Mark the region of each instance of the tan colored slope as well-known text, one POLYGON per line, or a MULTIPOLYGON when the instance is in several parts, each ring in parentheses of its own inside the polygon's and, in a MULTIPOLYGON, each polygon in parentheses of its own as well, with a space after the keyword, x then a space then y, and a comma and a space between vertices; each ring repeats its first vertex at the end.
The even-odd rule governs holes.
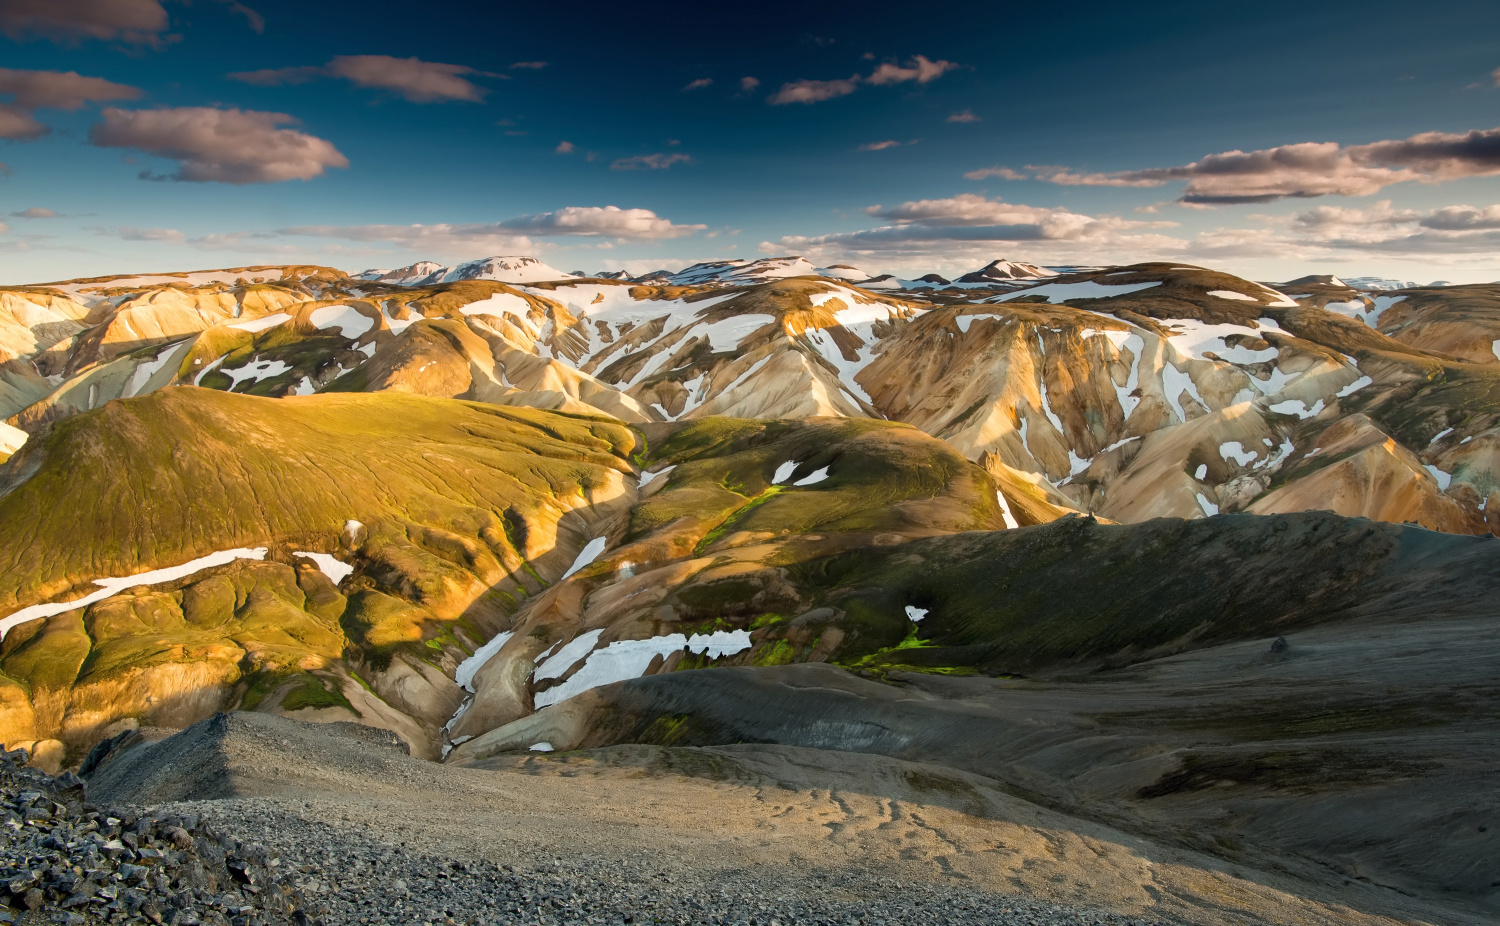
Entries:
POLYGON ((1007 465, 992 453, 985 452, 978 463, 985 468, 994 481, 1018 527, 1024 527, 1047 523, 1069 515, 1081 513, 1073 501, 1060 493, 1039 474, 1015 469, 1007 465))
POLYGON ((30 405, 45 398, 55 387, 29 362, 17 360, 0 363, 0 420, 5 420, 30 405))
POLYGON ((1353 415, 1328 428, 1317 438, 1318 454, 1306 456, 1288 474, 1289 483, 1254 501, 1248 511, 1265 514, 1324 509, 1346 516, 1400 523, 1416 523, 1433 530, 1467 534, 1484 533, 1489 530, 1482 516, 1461 506, 1455 499, 1443 494, 1432 474, 1425 470, 1418 457, 1361 415, 1353 415))
POLYGON ((1402 343, 1427 351, 1479 364, 1500 364, 1500 355, 1494 347, 1500 339, 1500 284, 1445 287, 1440 289, 1403 291, 1404 298, 1393 304, 1380 315, 1377 325, 1381 332, 1402 343))
POLYGON ((1283 438, 1254 404, 1245 402, 1194 419, 1182 425, 1154 431, 1097 459, 1077 483, 1091 490, 1087 501, 1096 511, 1118 521, 1132 523, 1158 517, 1197 518, 1219 510, 1237 510, 1247 499, 1257 497, 1271 481, 1272 466, 1287 454, 1277 446, 1283 438), (1238 445, 1225 452, 1225 444, 1238 445))
POLYGON ((56 293, 44 291, 0 290, 0 363, 27 358, 48 347, 72 337, 85 329, 83 322, 88 312, 84 307, 56 293))

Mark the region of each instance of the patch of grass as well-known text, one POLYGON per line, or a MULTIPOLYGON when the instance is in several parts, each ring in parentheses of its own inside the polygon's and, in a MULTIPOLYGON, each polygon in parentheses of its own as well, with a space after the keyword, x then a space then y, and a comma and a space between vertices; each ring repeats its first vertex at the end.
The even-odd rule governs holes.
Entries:
POLYGON ((299 676, 300 684, 290 690, 282 701, 281 708, 287 712, 310 708, 340 707, 358 715, 352 705, 338 688, 337 684, 331 684, 329 680, 310 675, 299 676))
POLYGON ((756 666, 776 666, 789 664, 795 660, 797 655, 795 647, 785 639, 776 641, 768 646, 762 646, 755 653, 751 663, 756 666))

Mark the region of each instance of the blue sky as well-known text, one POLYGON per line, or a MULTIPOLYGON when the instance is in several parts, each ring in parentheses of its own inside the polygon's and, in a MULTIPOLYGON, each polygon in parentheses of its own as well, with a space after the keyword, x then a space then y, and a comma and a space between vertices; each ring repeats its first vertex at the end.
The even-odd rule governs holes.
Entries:
POLYGON ((10 167, 0 186, 0 284, 112 273, 299 261, 356 269, 532 253, 565 270, 674 268, 701 259, 795 253, 878 272, 962 272, 1003 256, 1054 264, 1176 259, 1276 280, 1316 271, 1462 282, 1500 280, 1500 4, 1482 3, 1171 4, 718 4, 289 3, 277 0, 0 0, 0 160, 10 167))

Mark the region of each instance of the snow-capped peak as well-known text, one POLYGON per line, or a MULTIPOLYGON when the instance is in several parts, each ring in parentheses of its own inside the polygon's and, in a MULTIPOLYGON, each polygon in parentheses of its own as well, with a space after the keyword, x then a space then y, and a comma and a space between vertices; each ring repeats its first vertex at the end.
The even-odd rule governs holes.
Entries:
POLYGON ((468 280, 492 280, 507 283, 528 283, 571 279, 574 275, 552 268, 537 258, 525 256, 498 256, 474 260, 451 267, 445 267, 432 261, 422 261, 397 270, 388 271, 372 270, 358 275, 357 279, 411 286, 428 285, 468 280))
POLYGON ((993 281, 1006 281, 1043 278, 1057 275, 1054 271, 1027 263, 1000 259, 992 262, 982 269, 959 277, 957 283, 981 283, 993 281))

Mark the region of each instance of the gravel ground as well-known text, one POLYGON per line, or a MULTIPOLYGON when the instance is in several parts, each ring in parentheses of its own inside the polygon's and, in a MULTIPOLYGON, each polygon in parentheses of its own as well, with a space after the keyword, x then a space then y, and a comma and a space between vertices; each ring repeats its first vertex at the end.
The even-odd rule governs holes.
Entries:
POLYGON ((147 923, 171 926, 241 926, 311 922, 302 895, 290 884, 273 852, 232 838, 199 815, 144 811, 128 807, 97 808, 86 801, 84 782, 70 772, 55 778, 25 765, 30 758, 24 749, 0 754, 0 898, 0 923, 55 923, 66 924, 147 923))
POLYGON ((453 924, 746 924, 752 926, 913 924, 917 923, 1106 926, 1154 926, 1163 922, 948 886, 903 883, 854 871, 811 876, 780 884, 722 874, 705 879, 689 868, 579 856, 534 858, 529 864, 511 865, 437 856, 380 840, 362 827, 336 827, 300 815, 294 802, 255 799, 171 804, 173 812, 201 814, 226 832, 274 846, 291 881, 327 926, 397 923, 449 926, 453 924))

